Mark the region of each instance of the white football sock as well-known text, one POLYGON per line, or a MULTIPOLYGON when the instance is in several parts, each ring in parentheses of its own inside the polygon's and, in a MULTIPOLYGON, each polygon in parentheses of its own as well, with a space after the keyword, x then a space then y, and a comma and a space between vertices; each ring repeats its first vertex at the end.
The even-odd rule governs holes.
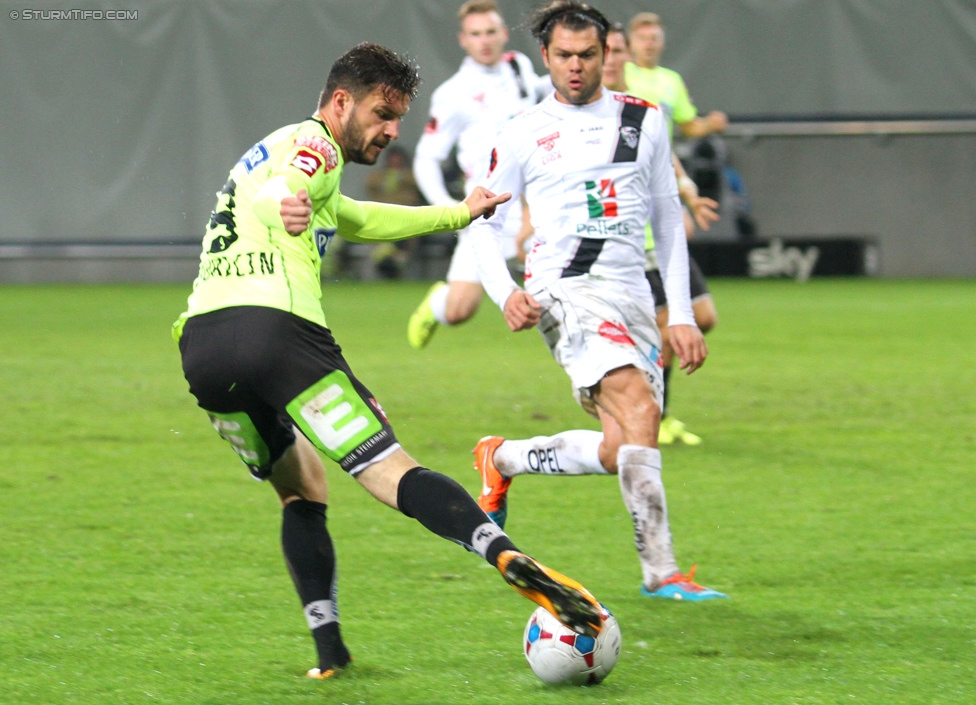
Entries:
POLYGON ((446 318, 446 308, 448 295, 450 288, 449 284, 441 287, 431 295, 429 302, 431 309, 436 320, 443 325, 449 325, 446 318))
POLYGON ((534 474, 573 475, 608 474, 599 461, 599 447, 603 437, 602 432, 587 430, 570 430, 551 436, 539 436, 524 440, 507 440, 495 450, 493 460, 496 467, 506 477, 527 473, 534 474))
POLYGON ((633 520, 635 543, 642 569, 644 586, 654 590, 666 578, 679 570, 674 556, 668 519, 665 492, 661 474, 661 454, 658 449, 634 445, 621 445, 617 457, 619 482, 624 502, 633 520))

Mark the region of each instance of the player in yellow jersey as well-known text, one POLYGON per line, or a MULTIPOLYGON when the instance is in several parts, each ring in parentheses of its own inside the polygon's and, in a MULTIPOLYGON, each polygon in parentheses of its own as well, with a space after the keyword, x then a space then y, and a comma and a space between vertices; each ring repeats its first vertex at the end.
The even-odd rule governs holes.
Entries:
POLYGON ((199 272, 186 310, 174 327, 189 388, 216 428, 258 480, 269 480, 283 504, 281 545, 318 652, 318 665, 307 674, 315 678, 330 678, 351 660, 340 633, 336 597, 335 556, 325 520, 327 496, 325 471, 316 449, 337 463, 382 502, 419 521, 425 528, 482 556, 520 593, 546 608, 570 628, 594 637, 602 627, 599 604, 580 584, 550 570, 519 551, 455 480, 422 467, 403 450, 375 396, 356 378, 326 324, 321 305, 320 260, 334 235, 358 242, 392 240, 464 227, 508 199, 477 187, 463 203, 450 206, 411 207, 357 202, 339 193, 342 168, 348 162, 372 164, 397 133, 419 82, 416 67, 381 46, 364 42, 347 52, 333 64, 313 117, 275 131, 254 145, 231 170, 206 231, 199 272))
POLYGON ((690 98, 686 85, 678 73, 659 64, 665 45, 664 28, 659 16, 650 12, 642 12, 634 16, 629 23, 629 46, 633 61, 625 66, 625 78, 629 91, 633 94, 655 103, 665 111, 673 135, 673 128, 675 124, 683 136, 691 138, 703 137, 727 129, 728 117, 722 111, 713 111, 704 116, 700 116, 690 98))

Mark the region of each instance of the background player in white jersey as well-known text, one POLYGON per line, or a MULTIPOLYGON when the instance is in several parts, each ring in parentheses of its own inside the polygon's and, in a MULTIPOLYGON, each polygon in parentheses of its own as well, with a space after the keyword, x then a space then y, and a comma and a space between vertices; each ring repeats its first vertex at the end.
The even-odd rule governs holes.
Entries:
MULTIPOLYGON (((717 211, 719 204, 712 199, 700 196, 695 182, 691 180, 677 156, 671 153, 678 183, 680 200, 688 207, 684 214, 685 233, 689 239, 694 235, 696 225, 707 231, 719 218, 717 211)), ((602 82, 604 87, 618 92, 629 93, 625 78, 625 65, 631 60, 626 31, 622 23, 616 22, 611 25, 607 35, 607 52, 603 67, 602 82)), ((530 224, 519 233, 516 244, 520 254, 526 241, 533 235, 534 231, 530 224)), ((652 287, 655 297, 655 306, 666 309, 666 299, 658 300, 658 290, 652 287)), ((694 293, 692 294, 692 302, 699 328, 706 332, 700 321, 694 293)), ((663 316, 659 312, 658 321, 659 328, 667 325, 666 310, 663 316)), ((662 329, 666 357, 670 353, 665 331, 662 329)), ((656 282, 660 280, 655 264, 656 282)), ((663 295, 663 283, 658 285, 663 295)), ((667 384, 664 391, 667 398, 667 384)), ((526 213, 529 206, 525 205, 526 213)))
MULTIPOLYGON (((456 145, 458 162, 467 183, 482 177, 488 167, 488 146, 504 122, 533 105, 553 88, 548 79, 537 76, 530 60, 520 52, 504 52, 509 35, 494 0, 468 0, 458 11, 460 26, 458 41, 467 54, 457 73, 434 90, 428 124, 416 148, 414 163, 415 178, 426 199, 433 205, 450 205, 456 202, 445 186, 441 164, 456 145)), ((445 282, 435 283, 408 322, 408 340, 415 349, 425 347, 439 324, 454 325, 467 321, 476 313, 484 292, 478 277, 477 265, 468 232, 461 231, 445 282)), ((508 213, 504 229, 506 258, 515 257, 515 237, 522 225, 521 209, 517 203, 508 213)))
POLYGON ((691 373, 703 364, 708 353, 701 331, 695 326, 689 298, 687 249, 667 130, 661 111, 643 100, 603 89, 601 81, 609 23, 599 11, 575 0, 557 0, 534 14, 531 25, 557 92, 501 128, 485 185, 523 196, 531 203, 535 238, 526 263, 525 290, 519 288, 508 273, 496 238, 499 227, 479 224, 472 227, 484 289, 503 310, 508 326, 516 331, 537 325, 555 358, 569 374, 578 402, 601 421, 603 432, 576 430, 518 441, 487 436, 475 447, 475 467, 482 473, 483 489, 478 503, 501 525, 507 513, 506 495, 513 475, 524 473, 561 474, 617 474, 625 505, 632 517, 642 573, 643 595, 696 601, 726 596, 693 582, 693 574, 680 573, 673 551, 657 440, 663 390, 660 333, 655 322, 652 296, 644 276, 644 226, 650 216, 657 243, 663 277, 671 302, 671 338, 682 368, 691 373))

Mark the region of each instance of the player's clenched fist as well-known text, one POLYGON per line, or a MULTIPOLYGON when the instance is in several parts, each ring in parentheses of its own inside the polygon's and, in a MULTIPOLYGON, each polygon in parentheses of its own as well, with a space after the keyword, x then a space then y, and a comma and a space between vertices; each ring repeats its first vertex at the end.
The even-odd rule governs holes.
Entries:
POLYGON ((286 231, 292 235, 299 235, 306 231, 311 221, 312 209, 312 202, 306 190, 302 189, 295 196, 288 196, 282 199, 279 212, 286 231))
POLYGON ((532 296, 522 289, 517 289, 508 297, 503 310, 505 320, 512 331, 524 330, 534 326, 539 323, 541 306, 532 296))

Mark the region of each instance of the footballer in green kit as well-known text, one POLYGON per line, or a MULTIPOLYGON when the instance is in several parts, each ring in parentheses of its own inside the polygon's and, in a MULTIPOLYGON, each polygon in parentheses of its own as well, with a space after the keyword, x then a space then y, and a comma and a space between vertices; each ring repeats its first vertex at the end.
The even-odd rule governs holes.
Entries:
POLYGON ((258 142, 236 163, 219 195, 204 238, 199 270, 186 310, 173 326, 190 390, 215 427, 257 479, 270 481, 283 503, 282 548, 318 652, 318 664, 307 673, 318 680, 335 675, 352 660, 339 630, 334 548, 325 521, 328 490, 320 451, 354 477, 378 500, 418 521, 430 531, 468 548, 497 568, 509 584, 577 632, 594 636, 602 627, 599 604, 585 588, 522 553, 455 480, 423 467, 403 450, 379 402, 352 371, 327 326, 321 303, 321 258, 335 235, 354 242, 396 240, 428 233, 461 229, 509 198, 477 187, 462 204, 450 206, 408 207, 355 201, 340 194, 340 178, 345 163, 374 164, 385 147, 395 138, 420 81, 416 67, 382 46, 364 42, 347 52, 333 64, 315 114, 303 122, 281 128, 258 142))

